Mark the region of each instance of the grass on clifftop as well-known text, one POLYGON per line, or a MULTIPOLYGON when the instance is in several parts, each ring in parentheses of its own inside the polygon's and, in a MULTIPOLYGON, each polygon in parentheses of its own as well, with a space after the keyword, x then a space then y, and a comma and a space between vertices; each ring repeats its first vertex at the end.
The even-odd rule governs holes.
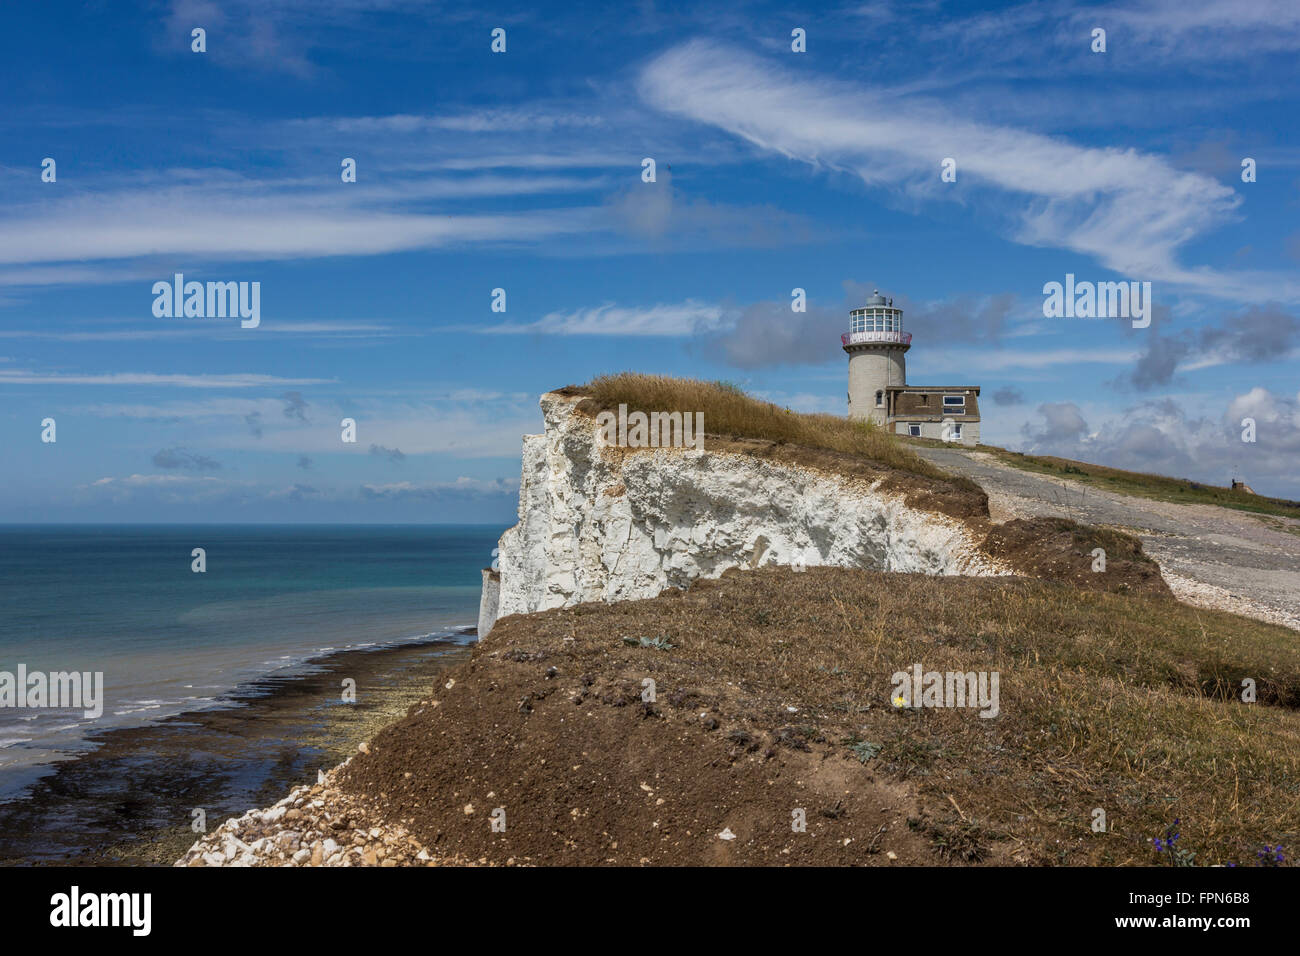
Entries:
MULTIPOLYGON (((1169 599, 1085 593, 1063 585, 1021 580, 929 578, 822 569, 734 579, 694 589, 674 621, 652 622, 708 672, 725 673, 746 696, 765 700, 768 720, 787 701, 799 710, 785 719, 833 742, 852 736, 881 746, 873 767, 911 780, 940 807, 961 807, 932 821, 932 827, 1010 846, 1026 863, 1147 864, 1166 861, 1149 842, 1180 818, 1183 848, 1197 853, 1197 863, 1252 863, 1261 844, 1293 845, 1300 833, 1300 651, 1293 631, 1232 615, 1195 609, 1169 599), (973 711, 890 707, 890 675, 916 663, 928 671, 998 671, 1001 675, 1001 715, 980 719, 973 711), (1106 810, 1108 832, 1091 831, 1093 809, 1106 810), (1244 678, 1255 681, 1257 702, 1241 702, 1244 678)), ((665 618, 672 614, 671 600, 660 598, 665 618)))
POLYGON ((1012 451, 995 446, 980 446, 980 450, 990 453, 1004 463, 1028 472, 1074 481, 1112 491, 1163 501, 1191 504, 1209 504, 1268 515, 1300 518, 1300 502, 1263 496, 1166 476, 1129 471, 1051 456, 1035 456, 1012 451))
POLYGON ((626 372, 598 377, 588 384, 570 390, 594 401, 603 410, 616 410, 620 404, 627 404, 629 411, 703 412, 705 431, 710 434, 768 441, 859 456, 892 469, 965 486, 966 480, 949 474, 919 456, 888 432, 870 423, 827 414, 803 414, 752 397, 733 384, 626 372))
POLYGON ((349 789, 366 791, 392 819, 414 819, 413 832, 448 854, 499 862, 511 856, 543 864, 884 864, 889 850, 905 863, 977 862, 1063 865, 1254 864, 1263 845, 1282 845, 1290 859, 1300 834, 1300 651, 1294 631, 1157 597, 1084 592, 1067 585, 1026 579, 933 577, 830 568, 768 568, 725 575, 651 600, 592 604, 504 618, 430 706, 388 729, 348 767, 349 789), (919 663, 924 671, 999 673, 999 714, 983 719, 977 709, 894 706, 892 674, 919 663), (497 835, 462 805, 509 806, 511 831, 497 835), (1176 819, 1188 860, 1155 849, 1176 819), (806 807, 808 833, 791 834, 791 807, 806 807), (1258 689, 1254 703, 1240 699, 1246 677, 1258 689), (725 849, 715 835, 726 825, 737 837, 725 849), (645 703, 646 677, 655 681, 657 702, 645 703), (1097 809, 1105 811, 1105 831, 1092 829, 1097 809))

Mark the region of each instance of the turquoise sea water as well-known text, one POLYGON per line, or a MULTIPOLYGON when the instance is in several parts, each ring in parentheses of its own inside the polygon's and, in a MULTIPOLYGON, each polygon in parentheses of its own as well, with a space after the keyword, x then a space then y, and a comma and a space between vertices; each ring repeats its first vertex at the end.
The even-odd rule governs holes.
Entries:
POLYGON ((42 765, 84 749, 87 732, 137 725, 180 712, 222 705, 222 697, 248 680, 310 667, 307 661, 348 649, 445 638, 475 625, 480 575, 503 528, 495 526, 288 526, 62 525, 58 526, 0 526, 0 671, 16 672, 19 662, 31 671, 103 671, 105 704, 101 718, 88 720, 79 710, 0 707, 0 800, 31 781, 42 765), (191 571, 193 548, 206 550, 206 572, 191 571))

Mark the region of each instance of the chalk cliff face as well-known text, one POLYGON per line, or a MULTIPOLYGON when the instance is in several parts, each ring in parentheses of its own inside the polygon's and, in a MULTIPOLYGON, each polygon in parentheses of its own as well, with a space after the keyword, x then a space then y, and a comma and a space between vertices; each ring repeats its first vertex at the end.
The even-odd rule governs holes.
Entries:
POLYGON ((499 541, 499 580, 485 570, 478 634, 486 635, 498 617, 590 602, 653 598, 669 587, 684 587, 697 577, 713 578, 734 567, 754 568, 769 564, 816 566, 827 565, 934 574, 997 574, 1003 569, 977 549, 979 539, 958 520, 905 506, 901 495, 882 493, 874 482, 731 453, 672 448, 631 450, 603 444, 594 418, 575 411, 580 398, 548 393, 540 399, 545 419, 545 434, 525 436, 518 522, 499 541))

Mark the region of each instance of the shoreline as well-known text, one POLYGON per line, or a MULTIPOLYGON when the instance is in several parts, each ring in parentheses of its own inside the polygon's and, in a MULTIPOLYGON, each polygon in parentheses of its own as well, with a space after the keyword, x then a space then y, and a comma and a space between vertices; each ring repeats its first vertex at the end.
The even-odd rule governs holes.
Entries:
MULTIPOLYGON (((313 676, 331 660, 347 654, 378 652, 446 641, 457 641, 476 634, 473 624, 447 626, 431 631, 375 641, 354 641, 306 650, 256 665, 248 663, 237 665, 240 674, 224 687, 213 688, 210 696, 193 696, 187 700, 157 701, 115 701, 112 707, 128 703, 151 705, 134 707, 135 712, 146 716, 139 723, 109 721, 101 727, 79 728, 81 735, 60 745, 44 743, 34 751, 32 759, 0 764, 0 775, 6 778, 0 793, 0 809, 24 797, 34 786, 64 763, 78 759, 96 750, 96 741, 111 733, 137 730, 170 720, 192 718, 199 713, 236 706, 245 699, 259 695, 259 689, 313 676)), ((126 711, 113 711, 113 717, 121 717, 126 711)))
MULTIPOLYGON (((458 854, 437 854, 399 822, 377 816, 366 795, 351 794, 340 785, 339 775, 350 766, 355 755, 373 753, 375 735, 407 716, 423 714, 440 706, 437 697, 456 684, 455 678, 422 686, 403 711, 371 725, 364 738, 352 746, 350 754, 327 770, 319 770, 315 782, 294 786, 274 804, 259 804, 229 817, 188 844, 171 865, 178 868, 213 866, 244 867, 256 866, 343 867, 357 866, 402 867, 529 865, 512 857, 498 863, 483 857, 475 859, 458 854)), ((448 660, 447 670, 469 658, 482 639, 463 646, 464 654, 448 660)))
POLYGON ((460 865, 476 865, 470 860, 438 858, 403 826, 376 818, 363 802, 345 793, 338 785, 337 775, 351 763, 351 756, 327 772, 320 772, 316 783, 295 787, 282 800, 264 809, 251 809, 238 817, 229 818, 216 829, 201 837, 172 865, 178 867, 225 866, 378 866, 382 867, 460 865))
POLYGON ((219 705, 172 715, 138 727, 107 729, 89 737, 90 750, 59 762, 19 794, 0 805, 0 865, 169 865, 194 842, 196 811, 204 816, 207 831, 250 806, 260 806, 338 763, 377 730, 403 715, 411 702, 425 694, 437 675, 470 653, 474 628, 463 626, 433 638, 338 651, 306 662, 308 669, 290 674, 271 673, 243 684, 222 697, 219 705), (357 702, 342 703, 342 681, 355 680, 357 702))

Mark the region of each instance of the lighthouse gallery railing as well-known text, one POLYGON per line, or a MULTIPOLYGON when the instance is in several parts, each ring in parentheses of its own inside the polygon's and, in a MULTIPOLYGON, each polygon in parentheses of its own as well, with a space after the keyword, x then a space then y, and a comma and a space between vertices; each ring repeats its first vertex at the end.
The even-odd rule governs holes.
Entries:
POLYGON ((910 345, 912 337, 910 333, 898 331, 860 331, 841 334, 841 341, 844 346, 863 343, 892 343, 910 345))

